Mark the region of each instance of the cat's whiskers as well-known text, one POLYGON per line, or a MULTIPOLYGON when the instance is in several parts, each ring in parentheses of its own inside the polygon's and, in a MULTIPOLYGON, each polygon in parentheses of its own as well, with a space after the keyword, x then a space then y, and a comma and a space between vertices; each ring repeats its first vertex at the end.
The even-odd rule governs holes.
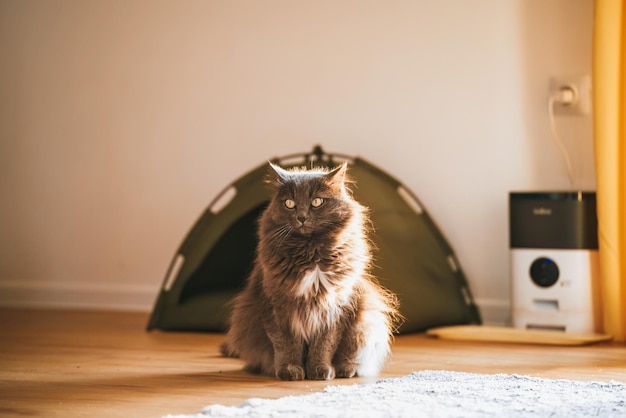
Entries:
POLYGON ((272 238, 274 238, 278 240, 276 247, 280 247, 284 241, 289 235, 292 231, 293 229, 290 225, 286 224, 283 224, 272 233, 272 238))

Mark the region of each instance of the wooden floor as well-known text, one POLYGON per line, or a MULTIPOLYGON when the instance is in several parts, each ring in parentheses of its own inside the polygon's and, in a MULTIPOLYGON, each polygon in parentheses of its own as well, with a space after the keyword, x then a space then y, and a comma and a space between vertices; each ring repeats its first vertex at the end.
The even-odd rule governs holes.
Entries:
MULTIPOLYGON (((198 412, 205 405, 216 403, 235 405, 250 397, 275 397, 319 391, 328 385, 365 383, 369 380, 360 378, 336 380, 332 382, 282 382, 269 378, 243 373, 240 360, 223 358, 218 355, 218 347, 223 337, 218 334, 205 334, 145 332, 147 314, 129 313, 0 310, 0 416, 91 417, 158 417, 169 413, 182 414, 198 412)), ((564 347, 462 342, 439 340, 417 334, 396 337, 392 357, 380 377, 394 377, 425 369, 440 369, 484 373, 517 373, 543 377, 626 382, 626 345, 607 343, 581 347, 564 347)))

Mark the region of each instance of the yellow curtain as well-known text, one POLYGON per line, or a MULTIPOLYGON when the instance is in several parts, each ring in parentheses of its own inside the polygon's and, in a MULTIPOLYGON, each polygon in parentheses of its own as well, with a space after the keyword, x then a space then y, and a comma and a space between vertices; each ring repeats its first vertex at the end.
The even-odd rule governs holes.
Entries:
POLYGON ((595 18, 593 48, 593 94, 594 116, 594 137, 597 183, 597 199, 602 297, 602 307, 605 332, 614 336, 617 341, 626 341, 626 27, 626 0, 595 0, 595 18))

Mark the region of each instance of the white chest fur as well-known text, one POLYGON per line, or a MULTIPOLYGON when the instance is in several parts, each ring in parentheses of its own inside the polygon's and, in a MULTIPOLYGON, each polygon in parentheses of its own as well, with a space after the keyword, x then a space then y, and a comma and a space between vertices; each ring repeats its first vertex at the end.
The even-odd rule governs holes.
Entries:
POLYGON ((321 289, 329 290, 331 285, 329 278, 330 273, 323 272, 317 264, 314 269, 306 273, 300 282, 296 290, 296 295, 307 298, 314 297, 319 293, 321 289))
POLYGON ((304 298, 304 303, 308 304, 308 309, 295 314, 291 319, 291 325, 293 333, 309 342, 313 336, 324 332, 333 326, 338 321, 345 306, 349 301, 355 278, 350 276, 342 277, 338 283, 335 277, 335 283, 331 282, 332 272, 324 272, 317 266, 312 270, 306 273, 296 288, 296 295, 304 298))

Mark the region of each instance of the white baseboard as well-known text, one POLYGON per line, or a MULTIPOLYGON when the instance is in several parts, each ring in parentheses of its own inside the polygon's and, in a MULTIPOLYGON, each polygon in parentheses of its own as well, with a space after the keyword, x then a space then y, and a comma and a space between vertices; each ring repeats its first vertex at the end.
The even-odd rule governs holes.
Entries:
POLYGON ((0 306, 7 307, 78 309, 129 311, 140 311, 147 312, 151 311, 159 291, 159 287, 131 285, 63 282, 32 281, 0 280, 0 306))
POLYGON ((481 314, 484 325, 507 326, 511 324, 510 302, 508 299, 504 300, 500 299, 483 299, 477 298, 475 302, 478 306, 481 314))
MULTIPOLYGON (((160 289, 157 286, 81 283, 34 281, 0 280, 0 306, 7 307, 52 308, 106 310, 151 312, 160 289)), ((506 325, 510 323, 510 305, 508 300, 490 299, 476 299, 484 325, 506 325)))

